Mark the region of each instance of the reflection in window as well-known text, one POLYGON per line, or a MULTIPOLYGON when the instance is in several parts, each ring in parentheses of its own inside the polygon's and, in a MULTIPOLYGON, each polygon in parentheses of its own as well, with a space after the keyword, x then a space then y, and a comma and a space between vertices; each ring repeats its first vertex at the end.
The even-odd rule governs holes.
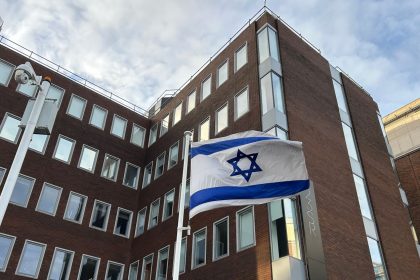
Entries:
POLYGON ((78 280, 84 280, 97 279, 97 277, 99 266, 99 262, 100 260, 98 258, 85 255, 83 255, 80 266, 78 280))
POLYGON ((369 204, 364 180, 358 176, 353 174, 353 178, 354 178, 357 195, 361 212, 363 216, 371 220, 372 220, 372 216, 369 204))
POLYGON ((16 274, 28 277, 37 278, 39 273, 46 246, 46 245, 41 244, 30 241, 26 241, 24 246, 22 252, 16 272, 16 274))
POLYGON ((156 123, 150 130, 149 141, 148 146, 152 145, 155 141, 156 143, 157 135, 158 126, 156 123))
POLYGON ((152 175, 152 170, 153 162, 151 162, 145 167, 144 171, 143 182, 142 188, 144 188, 150 184, 151 183, 152 175))
POLYGON ((6 270, 8 263, 14 244, 16 238, 15 237, 3 234, 0 234, 0 272, 4 272, 6 270))
POLYGON ((235 57, 235 71, 239 70, 243 66, 247 63, 247 44, 244 44, 237 52, 236 50, 235 57))
POLYGON ((36 151, 42 154, 44 154, 47 144, 49 137, 49 135, 35 134, 33 134, 29 147, 29 149, 36 151))
POLYGON ((201 100, 203 100, 207 98, 211 93, 211 77, 210 75, 207 79, 202 82, 201 89, 201 100))
POLYGON ((173 113, 173 119, 172 126, 179 122, 181 120, 182 114, 182 103, 180 103, 175 109, 173 113))
POLYGON ((138 278, 139 262, 140 261, 136 261, 136 262, 130 264, 128 278, 128 280, 137 280, 138 278))
POLYGON ((356 144, 353 135, 352 127, 351 129, 349 126, 342 122, 343 131, 348 152, 349 156, 355 160, 358 161, 357 149, 356 144))
POLYGON ((189 94, 187 100, 187 104, 186 113, 188 113, 194 109, 195 108, 196 96, 196 91, 194 90, 193 92, 189 94))
POLYGON ((56 212, 59 202, 62 190, 62 188, 58 187, 57 187, 48 183, 44 183, 43 189, 42 189, 36 209, 37 211, 54 216, 56 212))
POLYGON ((35 179, 23 175, 19 175, 18 177, 14 188, 10 199, 10 203, 23 207, 27 207, 28 202, 32 191, 33 186, 35 182, 35 179))
POLYGON ((160 250, 159 249, 158 256, 157 264, 156 279, 159 280, 166 280, 167 278, 168 267, 169 251, 169 247, 167 247, 160 250))
POLYGON ((114 181, 116 181, 118 173, 119 163, 121 161, 117 158, 110 155, 106 154, 104 158, 104 161, 102 169, 101 176, 107 179, 114 181))
POLYGON ((156 161, 155 179, 159 177, 163 174, 164 170, 165 158, 165 152, 160 155, 159 156, 156 161))
POLYGON ((75 142, 75 140, 69 138, 61 135, 58 138, 53 158, 57 159, 66 163, 70 163, 72 154, 74 148, 75 142))
POLYGON ((152 203, 150 207, 149 222, 148 229, 150 229, 154 227, 158 224, 158 220, 160 203, 160 199, 157 199, 152 203))
POLYGON ((61 88, 57 86, 52 84, 51 86, 50 84, 49 90, 48 90, 46 98, 48 99, 52 99, 56 100, 57 104, 58 109, 59 108, 61 104, 62 98, 64 94, 64 89, 61 88))
POLYGON ((342 85, 333 79, 333 82, 334 90, 338 105, 339 108, 345 112, 348 113, 346 100, 344 92, 342 85))
POLYGON ((192 254, 193 262, 193 268, 203 265, 206 263, 206 228, 194 233, 193 238, 193 250, 192 254))
POLYGON ((187 247, 186 249, 187 243, 187 237, 183 237, 181 243, 181 250, 180 259, 179 266, 180 264, 179 271, 180 273, 184 273, 186 270, 186 253, 187 247))
POLYGON ((96 161, 98 154, 98 150, 90 147, 86 145, 83 145, 79 161, 78 167, 85 170, 93 173, 95 169, 96 161))
POLYGON ((283 98, 282 85, 281 78, 276 74, 270 72, 261 79, 261 93, 262 113, 263 115, 275 107, 279 112, 284 112, 284 105, 283 98))
POLYGON ((5 61, 0 59, 0 85, 2 85, 7 86, 13 73, 15 66, 5 61))
POLYGON ((263 63, 266 59, 270 57, 279 62, 278 42, 277 38, 277 34, 273 29, 268 26, 258 33, 258 47, 259 63, 263 63))
POLYGON ((69 198, 67 204, 66 210, 64 215, 64 219, 78 223, 81 223, 83 218, 85 208, 87 200, 87 197, 76 193, 70 192, 69 198))
POLYGON ((117 214, 117 216, 114 230, 114 234, 121 235, 125 237, 129 237, 131 226, 132 215, 132 211, 127 210, 120 208, 119 207, 117 214))
POLYGON ((202 122, 199 126, 199 134, 198 141, 205 141, 210 139, 210 118, 207 118, 206 120, 202 122))
POLYGON ((169 152, 168 169, 169 169, 176 165, 178 161, 178 154, 179 146, 179 142, 176 143, 170 147, 169 152))
POLYGON ((165 194, 164 207, 163 211, 163 215, 162 220, 165 220, 172 216, 173 214, 174 198, 175 192, 176 191, 172 190, 171 191, 165 194))
POLYGON ((219 109, 216 113, 216 133, 218 133, 224 129, 228 126, 228 106, 226 103, 224 106, 219 109))
POLYGON ((144 233, 145 227, 146 215, 147 207, 144 207, 143 209, 138 212, 136 226, 135 237, 136 237, 144 233))
POLYGON ((113 135, 122 138, 123 140, 125 136, 125 132, 127 124, 127 120, 117 115, 114 115, 114 116, 110 133, 113 135))
POLYGON ((71 97, 69 105, 67 110, 67 114, 81 120, 83 117, 84 112, 86 104, 87 101, 84 99, 78 96, 73 94, 71 97))
POLYGON ((238 251, 249 247, 254 245, 255 243, 254 228, 254 221, 253 208, 249 207, 237 213, 237 233, 238 251))
POLYGON ((69 278, 70 271, 74 253, 73 252, 62 249, 56 248, 54 254, 53 259, 51 263, 49 274, 47 279, 50 280, 68 280, 69 278))
POLYGON ((123 185, 136 189, 138 185, 140 170, 141 169, 137 166, 127 162, 126 165, 124 177, 123 181, 123 185))
POLYGON ((169 126, 169 114, 163 118, 161 122, 160 135, 161 136, 165 134, 168 130, 169 126))
POLYGON ((107 110, 96 105, 94 105, 92 111, 90 119, 90 122, 89 122, 91 125, 103 130, 105 126, 107 114, 108 112, 107 110))
POLYGON ((110 205, 110 204, 95 200, 94 206, 93 208, 90 226, 97 229, 101 230, 106 231, 109 215, 111 206, 110 205))
POLYGON ((249 106, 248 89, 245 89, 245 90, 235 96, 235 109, 234 113, 235 115, 235 120, 239 118, 243 115, 249 111, 249 106))
POLYGON ((226 60, 217 70, 217 86, 219 86, 223 84, 228 78, 228 61, 226 60))
POLYGON ((377 241, 371 238, 367 237, 370 254, 372 262, 376 280, 385 280, 387 279, 384 265, 379 245, 377 241))
POLYGON ((13 143, 17 143, 20 134, 20 130, 19 125, 21 120, 20 118, 9 113, 6 113, 1 124, 0 129, 0 137, 13 143))
POLYGON ((145 136, 146 132, 145 128, 135 124, 133 124, 131 137, 130 142, 137 146, 142 147, 143 147, 144 143, 145 136))
POLYGON ((229 227, 228 218, 224 218, 224 219, 215 223, 213 231, 214 231, 213 250, 213 257, 215 260, 228 255, 229 251, 228 252, 229 247, 228 243, 229 237, 229 227))
POLYGON ((108 262, 106 274, 105 280, 122 280, 123 278, 124 265, 122 264, 109 261, 108 262))

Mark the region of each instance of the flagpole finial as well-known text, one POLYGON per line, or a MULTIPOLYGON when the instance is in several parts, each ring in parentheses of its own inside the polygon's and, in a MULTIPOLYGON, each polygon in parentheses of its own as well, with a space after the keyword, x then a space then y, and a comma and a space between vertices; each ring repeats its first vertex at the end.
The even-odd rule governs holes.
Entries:
POLYGON ((184 132, 184 136, 188 136, 186 135, 191 136, 192 136, 192 131, 187 131, 189 130, 185 131, 184 132))

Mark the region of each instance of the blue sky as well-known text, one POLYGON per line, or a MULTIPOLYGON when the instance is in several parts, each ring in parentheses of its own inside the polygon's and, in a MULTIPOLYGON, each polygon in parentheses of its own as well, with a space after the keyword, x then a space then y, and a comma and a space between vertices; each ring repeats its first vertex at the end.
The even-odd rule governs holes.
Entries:
MULTIPOLYGON (((178 88, 251 17, 263 6, 264 1, 227 0, 223 1, 163 0, 150 1, 138 0, 115 1, 109 0, 77 0, 73 1, 25 0, 0 0, 0 16, 4 19, 3 35, 16 42, 146 109, 167 89, 178 88)), ((420 0, 354 0, 350 1, 334 0, 284 0, 280 1, 268 0, 266 5, 321 50, 322 54, 333 66, 339 66, 367 90, 379 104, 383 116, 420 96, 420 0)))

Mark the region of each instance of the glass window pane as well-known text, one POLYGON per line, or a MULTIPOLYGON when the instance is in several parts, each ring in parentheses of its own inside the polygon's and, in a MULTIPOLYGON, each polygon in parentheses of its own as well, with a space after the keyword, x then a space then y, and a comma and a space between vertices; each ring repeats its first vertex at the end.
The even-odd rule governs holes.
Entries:
POLYGON ((218 86, 219 86, 225 82, 228 78, 228 61, 225 61, 218 69, 217 75, 218 74, 217 78, 218 86))
POLYGON ((0 128, 0 137, 9 141, 16 143, 18 139, 20 132, 20 128, 18 127, 20 123, 21 119, 8 113, 6 113, 0 128))
POLYGON ((87 200, 85 196, 82 196, 74 193, 70 193, 66 210, 64 218, 67 220, 75 221, 76 222, 81 223, 81 222, 83 218, 85 205, 87 200))
POLYGON ((385 272, 385 269, 383 263, 382 256, 379 245, 377 241, 373 239, 368 237, 367 239, 371 258, 375 275, 375 279, 378 280, 383 280, 387 279, 385 272))
POLYGON ((354 140, 352 128, 351 128, 347 125, 344 123, 342 123, 343 130, 346 144, 349 156, 355 160, 358 161, 358 158, 356 144, 354 140))
POLYGON ((269 41, 270 49, 270 53, 271 57, 277 61, 279 61, 278 45, 278 41, 276 32, 270 28, 266 28, 268 29, 269 41))
POLYGON ((148 256, 147 256, 143 259, 143 263, 142 270, 141 280, 151 280, 152 278, 152 272, 153 258, 153 254, 152 254, 148 256))
POLYGON ((6 169, 2 167, 0 167, 0 186, 2 182, 5 174, 6 173, 6 169))
POLYGON ((75 95, 72 95, 69 106, 67 111, 67 115, 68 114, 78 119, 82 119, 86 103, 86 100, 82 98, 75 95))
POLYGON ((90 124, 98 128, 103 129, 104 129, 105 123, 106 122, 107 110, 104 109, 96 105, 94 105, 92 111, 90 120, 90 124))
POLYGON ((133 188, 137 188, 140 170, 137 166, 127 163, 126 166, 124 178, 123 183, 123 185, 133 188))
POLYGON ((268 35, 267 31, 268 27, 264 29, 259 33, 258 34, 258 51, 259 63, 261 63, 266 60, 269 56, 269 48, 268 35))
POLYGON ((123 267, 125 267, 121 264, 114 263, 110 262, 108 262, 108 266, 105 280, 122 280, 123 276, 123 267))
POLYGON ((150 131, 149 142, 149 146, 153 144, 155 141, 156 143, 157 135, 157 124, 153 126, 150 131))
POLYGON ((244 45, 244 46, 239 49, 236 53, 236 71, 238 70, 247 63, 247 44, 244 45))
POLYGON ((56 147, 56 149, 53 157, 56 159, 69 163, 71 159, 71 157, 75 143, 75 141, 69 138, 60 135, 57 142, 56 147))
POLYGON ((170 147, 169 152, 169 156, 168 169, 176 165, 178 161, 178 156, 179 144, 177 141, 177 143, 170 147))
POLYGON ((287 237, 288 245, 288 249, 289 255, 298 259, 302 259, 301 258, 300 239, 299 238, 297 214, 296 213, 296 202, 293 200, 287 198, 283 200, 284 207, 284 211, 286 226, 287 237))
POLYGON ((238 223, 239 221, 238 228, 238 240, 239 250, 242 249, 246 248, 253 245, 254 243, 254 220, 253 215, 252 208, 248 208, 238 214, 238 223))
POLYGON ((145 167, 144 171, 143 184, 142 188, 143 188, 150 184, 152 177, 152 168, 153 162, 151 162, 145 167))
POLYGON ((196 266, 202 265, 206 263, 206 233, 205 229, 198 232, 194 233, 194 238, 193 247, 194 245, 193 254, 193 267, 198 267, 196 266))
POLYGON ((208 118, 208 119, 201 123, 199 127, 199 137, 198 141, 205 141, 210 139, 210 118, 208 118))
POLYGON ((156 277, 157 280, 166 280, 167 276, 168 266, 169 248, 163 248, 165 249, 161 249, 158 253, 158 259, 156 277))
POLYGON ((371 210, 370 209, 367 195, 366 190, 365 184, 363 179, 355 175, 353 175, 355 183, 356 190, 359 203, 361 212, 363 216, 367 218, 372 220, 371 210))
POLYGON ((133 124, 132 131, 131 139, 130 142, 138 146, 143 147, 146 131, 143 127, 139 126, 140 125, 133 124))
POLYGON ((180 266, 179 271, 181 273, 185 272, 186 270, 186 237, 184 237, 181 242, 180 266))
POLYGON ((169 114, 163 118, 161 122, 160 135, 161 136, 165 134, 168 130, 169 126, 169 114))
POLYGON ((28 96, 31 97, 33 97, 35 94, 37 86, 28 82, 27 84, 19 84, 17 88, 17 90, 18 92, 28 96))
POLYGON ((151 210, 150 209, 149 219, 149 223, 148 227, 149 229, 152 228, 158 224, 159 208, 160 204, 160 200, 156 200, 158 201, 153 202, 150 208, 151 210))
POLYGON ((43 154, 45 151, 46 145, 49 138, 49 136, 47 135, 37 134, 33 134, 32 139, 29 146, 29 149, 39 152, 43 154))
POLYGON ((163 221, 164 220, 172 216, 173 212, 174 199, 174 195, 175 191, 173 190, 164 195, 165 196, 163 217, 163 221))
POLYGON ((246 90, 235 96, 235 119, 237 119, 249 111, 248 91, 248 89, 247 88, 246 90))
POLYGON ((144 208, 138 212, 136 226, 136 231, 135 235, 136 237, 144 233, 145 227, 146 213, 147 209, 146 207, 144 208))
POLYGON ((217 223, 214 226, 214 243, 213 247, 214 253, 214 259, 218 259, 219 258, 227 255, 228 253, 228 220, 227 218, 217 223))
POLYGON ((27 241, 24 246, 19 264, 16 274, 21 275, 37 278, 42 261, 45 249, 45 245, 43 245, 27 241))
POLYGON ((64 95, 64 90, 60 88, 59 87, 54 85, 50 85, 49 90, 48 90, 46 98, 50 99, 54 99, 57 100, 58 108, 60 107, 63 95, 64 95))
POLYGON ((228 108, 227 104, 220 109, 216 112, 216 133, 218 133, 224 129, 228 126, 228 108))
POLYGON ((137 262, 130 264, 128 279, 129 280, 136 280, 138 279, 137 275, 138 276, 139 263, 137 260, 137 262))
POLYGON ((78 167, 93 173, 95 168, 97 156, 98 154, 98 150, 92 148, 87 146, 83 145, 78 167))
POLYGON ((111 131, 111 134, 124 139, 125 135, 126 126, 128 121, 116 115, 114 115, 111 131))
POLYGON ((105 156, 101 174, 102 177, 115 181, 116 181, 118 173, 119 164, 120 160, 119 159, 112 156, 106 154, 105 156))
POLYGON ((269 111, 274 108, 274 101, 272 89, 271 74, 266 74, 261 80, 261 99, 262 113, 263 115, 269 111))
POLYGON ((164 170, 165 157, 165 153, 163 153, 157 158, 156 165, 155 175, 155 179, 159 177, 163 174, 164 170))
POLYGON ((207 79, 202 82, 201 91, 202 91, 201 96, 201 100, 203 100, 207 98, 211 93, 211 77, 210 75, 207 79))
POLYGON ((94 209, 93 209, 91 221, 91 227, 92 227, 106 231, 110 209, 110 205, 99 201, 95 201, 94 209))
POLYGON ((195 108, 196 96, 196 91, 193 91, 188 97, 187 108, 186 113, 188 113, 195 108))
POLYGON ((284 104, 283 97, 282 82, 281 78, 277 75, 273 73, 272 74, 273 90, 275 102, 275 106, 278 111, 283 112, 284 112, 284 104))
POLYGON ((7 266, 13 247, 15 239, 14 237, 6 235, 0 234, 0 272, 4 272, 6 270, 7 266))
POLYGON ((51 263, 50 271, 49 273, 48 280, 67 280, 69 277, 73 256, 73 252, 67 251, 60 249, 56 249, 54 255, 53 259, 51 263))
POLYGON ((174 125, 180 121, 182 116, 182 103, 180 103, 175 109, 173 115, 173 125, 174 125))
POLYGON ((39 198, 38 204, 36 209, 37 211, 52 215, 55 215, 61 194, 62 189, 58 187, 56 187, 47 183, 45 183, 42 190, 41 194, 39 198))
POLYGON ((97 279, 97 275, 99 263, 99 259, 83 255, 80 268, 78 280, 84 280, 97 279))
POLYGON ((118 209, 117 217, 114 232, 114 234, 122 235, 126 237, 128 237, 130 233, 131 224, 132 212, 127 210, 122 209, 118 209))
POLYGON ((19 175, 17 179, 16 183, 11 196, 10 203, 15 204, 22 207, 26 207, 28 203, 32 190, 35 180, 31 178, 21 175, 19 175))
POLYGON ((348 113, 345 95, 343 90, 342 85, 333 79, 333 83, 334 89, 335 94, 338 105, 339 108, 345 112, 348 113))
POLYGON ((0 84, 6 86, 7 86, 13 73, 14 67, 13 65, 6 62, 2 60, 0 60, 0 84))

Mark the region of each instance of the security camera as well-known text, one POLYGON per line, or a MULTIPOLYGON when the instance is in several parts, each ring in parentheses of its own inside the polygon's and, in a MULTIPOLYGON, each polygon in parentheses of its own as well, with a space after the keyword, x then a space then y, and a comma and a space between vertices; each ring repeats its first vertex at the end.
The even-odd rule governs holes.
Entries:
POLYGON ((34 70, 29 62, 24 63, 26 64, 22 64, 17 67, 15 73, 14 77, 16 82, 19 84, 26 84, 30 81, 34 83, 36 83, 34 70))

